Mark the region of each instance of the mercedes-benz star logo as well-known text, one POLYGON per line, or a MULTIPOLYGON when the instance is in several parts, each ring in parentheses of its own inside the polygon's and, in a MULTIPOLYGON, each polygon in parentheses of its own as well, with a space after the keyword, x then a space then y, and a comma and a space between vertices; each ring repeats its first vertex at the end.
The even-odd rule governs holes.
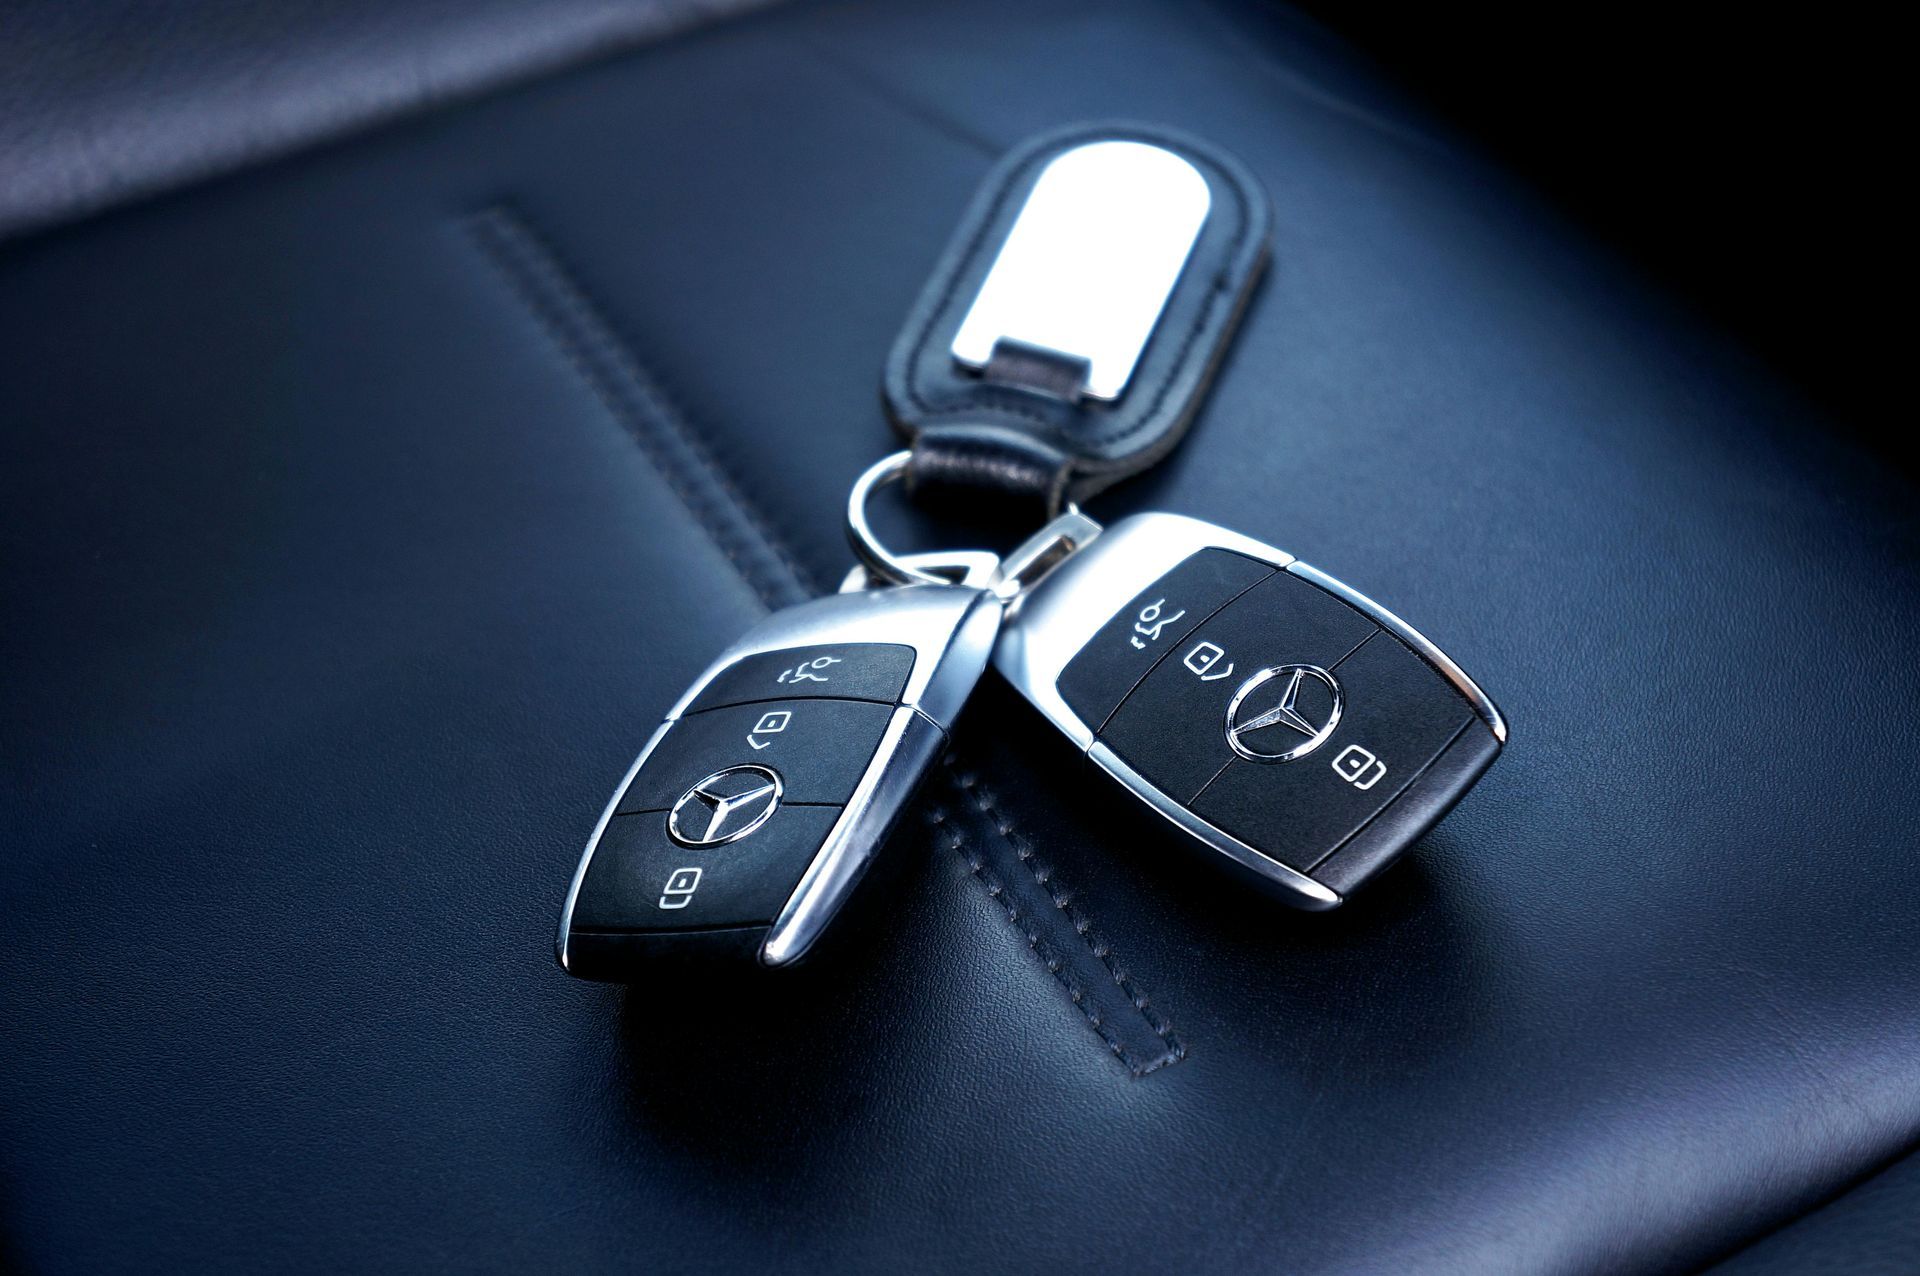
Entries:
POLYGON ((778 807, 783 790, 779 776, 767 768, 743 764, 717 772, 698 782, 673 805, 668 818, 668 831, 673 840, 685 846, 698 848, 727 844, 745 837, 765 823, 778 807))
POLYGON ((1342 712, 1343 698, 1339 684, 1329 672, 1313 665, 1296 664, 1264 668, 1247 679, 1234 694, 1226 712, 1226 737, 1236 755, 1258 763, 1287 762, 1309 754, 1326 742, 1335 730, 1342 712))

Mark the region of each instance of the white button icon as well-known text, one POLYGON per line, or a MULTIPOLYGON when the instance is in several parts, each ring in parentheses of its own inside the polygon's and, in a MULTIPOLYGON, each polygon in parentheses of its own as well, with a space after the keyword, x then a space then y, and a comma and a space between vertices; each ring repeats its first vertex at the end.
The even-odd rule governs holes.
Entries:
POLYGON ((831 679, 822 672, 834 665, 842 662, 843 658, 832 656, 820 656, 809 661, 803 662, 781 673, 776 680, 780 684, 807 682, 828 683, 831 679))
POLYGON ((763 714, 748 734, 747 741, 752 748, 759 750, 769 747, 772 741, 759 739, 756 737, 773 735, 786 731, 792 716, 792 711, 771 711, 763 714))
POLYGON ((668 878, 657 906, 665 911, 686 908, 691 901, 702 877, 703 871, 701 867, 682 867, 674 871, 668 878))
POLYGON ((1135 634, 1129 641, 1135 649, 1145 649, 1146 643, 1142 641, 1142 637, 1149 641, 1157 641, 1163 628, 1181 619, 1185 615, 1184 608, 1170 616, 1162 617, 1165 598, 1160 598, 1142 609, 1134 626, 1135 634))
POLYGON ((1386 767, 1372 752, 1356 744, 1347 746, 1331 763, 1334 772, 1358 790, 1365 791, 1375 786, 1386 775, 1386 767))
POLYGON ((1214 672, 1214 668, 1225 654, 1224 649, 1211 642, 1201 640, 1184 657, 1183 664, 1203 681, 1221 680, 1233 674, 1234 666, 1229 660, 1224 669, 1214 672))

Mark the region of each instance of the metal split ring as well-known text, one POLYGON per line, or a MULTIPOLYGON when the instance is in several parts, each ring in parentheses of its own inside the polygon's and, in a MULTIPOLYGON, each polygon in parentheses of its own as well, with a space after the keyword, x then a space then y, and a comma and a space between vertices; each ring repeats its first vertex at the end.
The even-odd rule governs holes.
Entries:
MULTIPOLYGON (((848 538, 857 559, 874 581, 898 585, 955 583, 955 577, 938 575, 918 564, 952 561, 957 564, 983 557, 992 559, 981 551, 964 551, 945 555, 933 554, 895 555, 878 540, 867 517, 867 506, 874 492, 904 477, 911 459, 911 451, 903 450, 883 458, 860 475, 850 490, 847 514, 848 538)), ((988 587, 1004 599, 1010 599, 1052 569, 1061 560, 1099 534, 1101 527, 1069 501, 1063 512, 1001 561, 988 587)))
POLYGON ((889 550, 879 541, 868 520, 866 507, 873 493, 882 487, 900 480, 906 473, 912 455, 910 450, 901 450, 884 458, 870 467, 857 478, 850 490, 847 511, 847 533, 855 556, 877 579, 896 584, 949 584, 948 580, 904 561, 889 550))

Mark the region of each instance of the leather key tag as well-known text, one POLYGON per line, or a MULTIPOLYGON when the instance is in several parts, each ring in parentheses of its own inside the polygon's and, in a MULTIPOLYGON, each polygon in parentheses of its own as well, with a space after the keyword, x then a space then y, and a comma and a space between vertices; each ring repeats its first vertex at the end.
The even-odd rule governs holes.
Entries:
POLYGON ((1191 423, 1268 257, 1272 213, 1264 190, 1237 160, 1198 140, 1157 126, 1092 122, 1045 134, 1024 144, 994 166, 963 217, 888 356, 883 389, 890 417, 912 445, 909 490, 1025 497, 1051 514, 1157 462, 1175 446, 1191 423))

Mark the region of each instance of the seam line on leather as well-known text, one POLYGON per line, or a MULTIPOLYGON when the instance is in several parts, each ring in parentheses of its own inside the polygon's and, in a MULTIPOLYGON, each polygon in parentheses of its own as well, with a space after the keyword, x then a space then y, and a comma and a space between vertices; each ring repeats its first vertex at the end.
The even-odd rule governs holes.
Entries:
POLYGON ((806 45, 818 59, 840 73, 849 84, 948 140, 990 158, 1002 153, 1006 147, 987 135, 974 131, 958 118, 941 110, 934 104, 903 90, 855 58, 841 52, 816 37, 805 40, 806 45))
MULTIPOLYGON (((253 173, 331 148, 366 143, 454 110, 467 109, 627 58, 721 22, 732 22, 770 4, 772 0, 738 0, 733 4, 608 5, 604 20, 562 31, 518 57, 494 64, 482 58, 438 72, 425 65, 416 69, 417 92, 376 90, 343 113, 309 113, 269 99, 254 105, 282 122, 279 129, 242 138, 213 138, 143 169, 103 165, 93 180, 62 184, 49 195, 44 172, 23 197, 0 200, 0 245, 54 232, 142 202, 186 194, 238 175, 253 173)), ((87 128, 96 145, 115 131, 87 128)))
POLYGON ((1911 1159, 1920 1156, 1920 1144, 1912 1144, 1886 1161, 1877 1164, 1836 1190, 1736 1243, 1698 1269, 1698 1276, 1715 1276, 1740 1261, 1749 1250, 1754 1250, 1808 1222, 1827 1209, 1842 1205, 1850 1198, 1867 1189, 1883 1176, 1900 1169, 1911 1159))
POLYGON ((1443 138, 1364 105, 1292 66, 1218 5, 1194 5, 1191 12, 1200 19, 1190 28, 1199 35, 1211 36, 1215 48, 1225 56, 1240 61, 1279 84, 1285 92, 1334 116, 1351 120, 1403 144, 1411 145, 1429 154, 1448 157, 1457 151, 1443 138))
MULTIPOLYGON (((968 847, 966 838, 960 832, 957 819, 944 807, 936 806, 926 814, 926 821, 947 848, 959 855, 991 899, 1000 906, 1010 924, 1023 936, 1029 950, 1065 991, 1070 1001, 1107 1048, 1137 1079, 1184 1057, 1184 1048, 1168 1034, 1161 1034, 1169 1043, 1170 1051, 1150 1060, 1139 1057, 1116 1035, 1090 991, 1071 969, 1067 960, 1039 933, 1030 914, 1025 914, 1005 883, 968 847)), ((961 782, 951 772, 945 778, 949 786, 958 790, 961 782)))
POLYGON ((467 231, 596 398, 625 429, 698 524, 767 607, 774 608, 804 599, 804 572, 740 493, 652 376, 643 368, 549 243, 517 208, 497 203, 466 218, 467 231))
MULTIPOLYGON (((697 436, 652 373, 645 368, 545 236, 518 207, 500 201, 464 218, 469 236, 599 402, 627 432, 695 520, 765 605, 772 609, 813 595, 809 574, 697 436)), ((1050 872, 1036 862, 1032 849, 1018 843, 986 784, 973 774, 961 779, 948 763, 946 779, 963 801, 970 801, 1051 899, 1055 909, 1036 913, 1026 930, 1029 946, 1062 984, 1091 1027, 1137 1078, 1184 1057, 1186 1051, 1125 974, 1069 895, 1054 888, 1050 872), (1148 1059, 1122 1045, 1107 1021, 1097 988, 1085 988, 1038 933, 1053 917, 1074 931, 1166 1050, 1148 1059)), ((1021 926, 1021 916, 997 878, 989 881, 984 857, 973 856, 955 827, 952 847, 977 866, 974 876, 1021 926)))
POLYGON ((1010 849, 1104 969, 1108 977, 1165 1047, 1151 1059, 1142 1060, 1122 1049, 1076 994, 1075 1002, 1114 1051, 1138 1077, 1185 1058, 1187 1048, 1174 1033, 1170 1021, 1154 1009, 1144 992, 1138 988, 1086 914, 1077 907, 1071 890, 1056 887, 1053 870, 1040 859, 1036 848, 1014 829, 1011 820, 976 774, 962 769, 956 753, 949 753, 947 760, 948 779, 1010 849))

